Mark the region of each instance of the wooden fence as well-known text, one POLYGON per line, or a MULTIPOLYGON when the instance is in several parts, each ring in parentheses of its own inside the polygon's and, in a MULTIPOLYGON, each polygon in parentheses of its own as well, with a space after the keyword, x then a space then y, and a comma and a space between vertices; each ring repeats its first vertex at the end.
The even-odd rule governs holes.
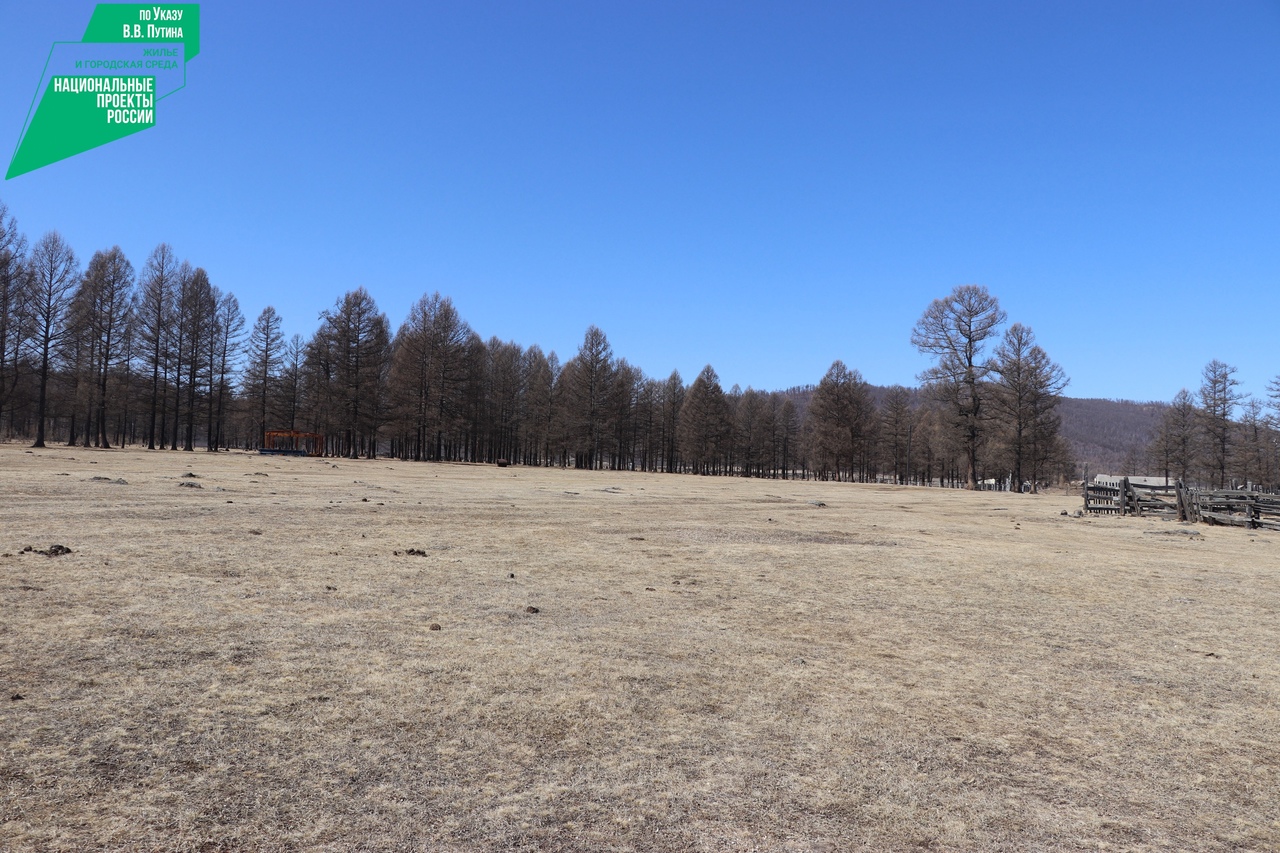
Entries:
POLYGON ((1259 529, 1280 530, 1280 495, 1272 495, 1249 491, 1227 490, 1214 491, 1187 489, 1184 500, 1186 511, 1182 520, 1244 527, 1248 529, 1259 529))
POLYGON ((1097 483, 1084 485, 1084 508, 1086 512, 1101 514, 1172 517, 1182 518, 1179 499, 1180 484, 1175 484, 1156 486, 1132 484, 1128 478, 1123 478, 1115 485, 1097 483))
POLYGON ((1204 490, 1187 488, 1180 482, 1165 486, 1136 485, 1124 478, 1117 484, 1085 484, 1083 491, 1085 512, 1103 514, 1167 517, 1183 521, 1239 526, 1249 529, 1267 529, 1280 531, 1280 496, 1240 490, 1204 490))

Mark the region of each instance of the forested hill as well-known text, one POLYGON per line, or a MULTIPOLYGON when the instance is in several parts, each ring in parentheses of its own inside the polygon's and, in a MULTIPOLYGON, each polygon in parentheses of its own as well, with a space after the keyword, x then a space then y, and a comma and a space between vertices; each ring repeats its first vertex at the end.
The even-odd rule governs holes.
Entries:
POLYGON ((1137 463, 1138 467, 1145 470, 1145 451, 1158 426, 1167 403, 1064 397, 1058 408, 1062 420, 1061 433, 1069 445, 1080 472, 1087 470, 1091 476, 1098 473, 1132 473, 1126 470, 1126 461, 1137 463))
MULTIPOLYGON (((1087 470, 1090 476, 1100 473, 1133 473, 1132 469, 1136 464, 1137 473, 1144 473, 1148 467, 1146 454, 1147 448, 1157 429, 1167 403, 1089 398, 1063 397, 1057 410, 1061 417, 1061 435, 1068 444, 1080 476, 1087 470)), ((803 411, 812 396, 814 386, 800 386, 783 391, 803 411)), ((870 389, 873 400, 879 407, 888 391, 888 387, 872 385, 870 389)), ((922 399, 922 392, 918 389, 911 389, 914 398, 922 399)))

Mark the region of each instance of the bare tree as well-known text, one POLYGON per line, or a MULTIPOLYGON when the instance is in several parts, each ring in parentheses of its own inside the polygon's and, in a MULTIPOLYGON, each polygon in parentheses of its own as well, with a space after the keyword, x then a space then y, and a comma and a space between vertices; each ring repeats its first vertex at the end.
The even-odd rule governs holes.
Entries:
POLYGON ((686 390, 679 372, 674 369, 662 386, 661 405, 662 418, 661 429, 663 448, 663 470, 670 472, 679 470, 680 461, 679 454, 679 432, 680 414, 686 394, 686 390))
POLYGON ((396 334, 392 357, 392 371, 401 418, 413 435, 406 453, 416 460, 444 458, 446 433, 459 413, 461 388, 467 377, 465 358, 467 344, 473 334, 471 329, 461 318, 451 300, 436 292, 422 297, 410 308, 408 316, 396 334))
POLYGON ((465 345, 463 359, 466 372, 466 379, 462 387, 461 402, 461 446, 458 457, 467 461, 479 461, 483 458, 481 448, 486 409, 485 392, 489 384, 489 367, 487 347, 479 335, 473 332, 465 345))
POLYGON ((1264 403, 1253 397, 1246 397, 1241 404, 1241 416, 1236 428, 1237 439, 1232 455, 1232 464, 1234 475, 1238 480, 1259 485, 1273 485, 1276 480, 1273 466, 1272 435, 1267 422, 1264 403))
POLYGON ((342 428, 339 452, 354 458, 363 453, 370 458, 377 456, 377 435, 386 411, 385 387, 390 358, 390 337, 388 321, 367 291, 362 286, 339 299, 331 309, 322 313, 322 325, 316 336, 327 339, 333 374, 342 428))
POLYGON ((92 333, 93 307, 90 293, 84 286, 84 278, 80 277, 80 283, 72 293, 64 319, 65 329, 57 354, 58 374, 64 387, 62 402, 68 416, 67 446, 74 446, 79 442, 78 415, 83 411, 85 415, 85 447, 91 446, 91 423, 94 411, 93 399, 95 395, 94 366, 96 362, 96 339, 92 333))
POLYGON ((282 357, 281 394, 284 411, 284 418, 287 422, 289 430, 296 430, 299 416, 303 405, 303 375, 305 368, 307 349, 305 340, 300 334, 294 333, 285 344, 282 357))
POLYGON ((267 306, 257 318, 249 335, 247 346, 248 356, 244 376, 245 395, 254 400, 257 417, 258 447, 264 447, 268 421, 269 403, 274 401, 275 389, 283 359, 283 343, 282 320, 273 306, 267 306))
POLYGON ((748 388, 743 394, 737 412, 738 431, 741 441, 739 462, 744 476, 766 477, 770 474, 773 464, 773 453, 772 440, 775 432, 774 413, 767 394, 748 388))
POLYGON ((215 318, 215 333, 210 338, 211 349, 210 356, 210 425, 208 429, 208 450, 215 451, 224 446, 224 421, 226 413, 227 399, 231 392, 230 379, 242 342, 245 320, 234 293, 217 295, 215 318))
POLYGON ((410 308, 409 315, 399 328, 392 342, 389 384, 389 401, 400 434, 395 451, 400 458, 421 461, 428 458, 427 439, 429 427, 428 420, 432 410, 430 367, 427 358, 427 333, 424 318, 424 296, 410 308))
POLYGON ((1215 475, 1219 488, 1225 488, 1227 470, 1232 442, 1233 424, 1231 418, 1242 396, 1237 390, 1239 383, 1235 378, 1236 368, 1214 358, 1204 369, 1199 394, 1201 420, 1208 465, 1215 475))
POLYGON ((1035 341, 1031 328, 1015 322, 1006 331, 1003 339, 995 354, 994 365, 996 393, 993 397, 994 406, 1002 415, 1007 432, 1012 470, 1012 488, 1019 489, 1024 481, 1024 465, 1031 467, 1032 491, 1038 489, 1038 463, 1042 458, 1041 452, 1050 446, 1056 438, 1060 421, 1053 412, 1068 381, 1064 372, 1035 341))
POLYGON ((642 471, 660 471, 662 452, 662 435, 661 428, 663 383, 652 377, 644 377, 640 383, 636 399, 635 424, 638 456, 637 463, 642 471))
POLYGON ((842 479, 842 472, 847 472, 850 480, 865 478, 868 434, 874 409, 870 399, 869 388, 858 371, 850 369, 838 359, 831 366, 814 391, 809 410, 814 429, 815 449, 825 464, 831 464, 836 479, 842 479))
POLYGON ((937 397, 925 394, 921 398, 921 403, 915 414, 915 426, 913 432, 913 450, 916 461, 917 481, 930 486, 945 483, 948 472, 952 466, 952 446, 956 445, 954 431, 945 428, 943 423, 946 418, 942 412, 942 406, 937 397))
POLYGON ((645 378, 643 372, 624 358, 618 358, 611 379, 608 406, 610 410, 607 417, 613 432, 611 468, 615 470, 632 470, 635 464, 639 422, 638 413, 639 401, 645 378))
POLYGON ((725 475, 736 473, 739 469, 742 438, 739 429, 739 415, 743 394, 741 387, 736 382, 724 396, 725 402, 725 428, 723 440, 723 457, 722 470, 725 475))
POLYGON ((1269 381, 1267 388, 1268 394, 1268 406, 1271 411, 1269 418, 1271 424, 1273 428, 1280 430, 1280 375, 1269 381))
POLYGON ((45 447, 47 400, 51 358, 68 331, 65 314, 70 303, 71 293, 79 278, 79 264, 74 252, 55 230, 45 234, 33 247, 30 260, 32 275, 32 313, 36 335, 34 342, 40 361, 36 436, 33 447, 40 448, 45 447))
POLYGON ((194 439, 198 389, 212 367, 207 358, 209 348, 208 342, 214 335, 214 324, 216 319, 217 301, 206 271, 202 268, 196 268, 185 282, 180 307, 181 311, 180 322, 184 330, 183 337, 186 342, 186 421, 183 449, 189 452, 194 450, 194 439))
MULTIPOLYGON (((0 415, 12 399, 24 372, 21 368, 23 344, 30 332, 30 303, 29 270, 25 263, 26 240, 19 230, 15 219, 9 215, 7 206, 0 200, 0 415)), ((0 426, 5 419, 0 416, 0 426)))
POLYGON ((936 359, 935 365, 922 373, 919 378, 933 388, 947 404, 962 436, 967 466, 967 488, 976 490, 978 479, 978 450, 986 430, 985 381, 993 368, 992 362, 983 356, 984 343, 994 335, 1007 316, 984 286, 962 285, 956 287, 947 298, 934 300, 919 319, 911 334, 911 342, 921 352, 936 359))
POLYGON ((169 367, 171 371, 173 390, 173 423, 171 449, 177 450, 181 430, 184 376, 191 359, 190 326, 188 319, 188 308, 191 303, 191 290, 195 271, 187 260, 182 260, 178 268, 174 307, 171 317, 171 341, 173 345, 169 353, 169 367))
POLYGON ((682 463, 698 474, 717 474, 722 472, 727 436, 730 426, 728 405, 717 374, 711 366, 707 364, 688 389, 681 407, 679 423, 679 444, 682 463))
POLYGON ((912 403, 911 392, 903 386, 895 385, 890 387, 885 395, 881 409, 881 433, 883 437, 883 449, 888 453, 894 475, 895 482, 901 485, 910 482, 911 474, 912 448, 915 426, 915 413, 912 403))
POLYGON ((523 348, 515 342, 504 342, 494 336, 486 346, 487 409, 484 429, 486 446, 479 457, 485 461, 510 460, 518 457, 522 428, 521 422, 523 387, 523 348))
POLYGON ((157 449, 156 437, 162 450, 165 445, 166 422, 162 408, 167 400, 166 388, 162 386, 162 371, 167 375, 169 350, 179 277, 179 263, 171 245, 162 242, 150 254, 142 275, 140 302, 137 312, 140 342, 146 349, 145 358, 151 374, 150 409, 148 432, 148 449, 157 449))
POLYGON ((1267 386, 1268 398, 1267 407, 1270 411, 1265 422, 1270 434, 1270 447, 1268 453, 1268 467, 1273 473, 1272 482, 1280 481, 1280 376, 1276 376, 1267 386))
POLYGON ((524 392, 522 403, 526 437, 525 464, 546 464, 550 458, 550 434, 555 402, 554 389, 559 369, 559 364, 554 352, 547 356, 536 343, 525 351, 522 365, 524 392))
POLYGON ((783 479, 790 479, 793 462, 793 448, 799 436, 801 416, 793 400, 775 391, 771 396, 771 401, 777 413, 774 419, 775 426, 774 441, 776 464, 781 471, 783 479))
POLYGON ((611 412, 608 405, 615 368, 612 349, 603 331, 592 324, 587 330, 573 362, 573 369, 569 374, 573 380, 569 388, 568 405, 576 439, 579 467, 596 468, 603 466, 602 450, 603 438, 608 429, 611 412))
POLYGON ((1167 482, 1174 478, 1186 482, 1197 457, 1197 441, 1198 415, 1194 399, 1187 389, 1181 389, 1164 412, 1148 450, 1148 456, 1163 474, 1167 482))
POLYGON ((135 281, 134 269, 118 245, 109 250, 96 252, 91 259, 75 300, 81 303, 86 313, 86 330, 91 340, 90 350, 94 355, 91 366, 91 383, 95 393, 91 406, 96 416, 96 424, 86 423, 85 444, 89 443, 92 435, 99 447, 110 447, 107 425, 109 379, 115 371, 123 365, 130 355, 126 347, 125 329, 131 318, 135 281))

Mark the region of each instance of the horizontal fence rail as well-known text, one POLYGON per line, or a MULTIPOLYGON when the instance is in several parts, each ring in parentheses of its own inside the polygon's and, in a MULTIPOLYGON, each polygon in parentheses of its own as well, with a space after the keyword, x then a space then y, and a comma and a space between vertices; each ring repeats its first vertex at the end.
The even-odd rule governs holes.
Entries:
POLYGON ((1187 490, 1186 503, 1187 507, 1186 520, 1215 524, 1237 526, 1253 529, 1280 530, 1280 496, 1263 494, 1251 491, 1229 490, 1187 490))
POLYGON ((1196 522, 1280 531, 1280 496, 1245 490, 1207 490, 1187 488, 1181 481, 1164 487, 1135 484, 1123 477, 1118 484, 1085 484, 1083 489, 1084 509, 1088 513, 1176 518, 1180 521, 1196 522))

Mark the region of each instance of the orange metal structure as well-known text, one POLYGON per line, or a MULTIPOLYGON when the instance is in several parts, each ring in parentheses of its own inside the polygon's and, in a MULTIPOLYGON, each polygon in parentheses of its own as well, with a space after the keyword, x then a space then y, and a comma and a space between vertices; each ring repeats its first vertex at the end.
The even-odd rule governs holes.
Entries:
POLYGON ((286 430, 267 430, 265 434, 264 443, 259 452, 265 454, 307 456, 322 456, 324 452, 324 437, 320 434, 286 430))

